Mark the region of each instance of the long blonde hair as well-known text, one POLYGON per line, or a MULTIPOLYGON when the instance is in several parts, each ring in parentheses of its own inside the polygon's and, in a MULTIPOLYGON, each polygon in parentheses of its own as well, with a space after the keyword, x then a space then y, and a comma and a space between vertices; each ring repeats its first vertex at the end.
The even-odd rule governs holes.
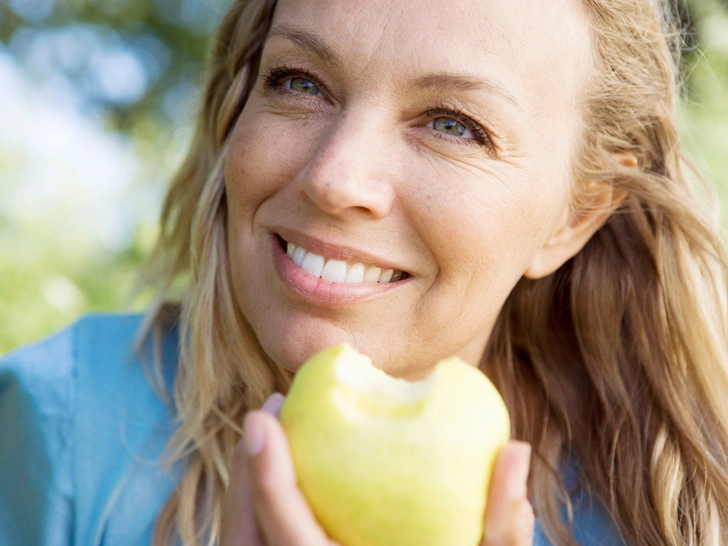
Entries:
MULTIPOLYGON (((554 544, 570 544, 571 504, 561 476, 566 461, 574 461, 588 490, 605 506, 630 545, 728 545, 728 306, 726 294, 728 263, 715 223, 704 212, 681 153, 675 120, 678 101, 680 41, 666 2, 657 0, 582 0, 588 7, 594 49, 593 70, 580 113, 585 123, 579 151, 574 156, 574 208, 588 207, 591 186, 606 181, 628 194, 621 207, 577 256, 544 280, 520 280, 503 307, 480 366, 498 385, 513 416, 514 436, 532 443, 535 453, 531 482, 537 514, 554 544), (614 153, 632 154, 640 168, 625 168, 614 153), (567 506, 568 522, 561 519, 560 504, 567 506)), ((175 535, 186 545, 213 544, 217 536, 230 456, 241 435, 239 424, 247 409, 258 407, 271 392, 287 390, 292 376, 267 358, 234 300, 226 249, 226 199, 223 172, 227 139, 256 76, 262 46, 270 26, 275 0, 236 0, 217 34, 204 101, 190 151, 167 195, 161 219, 161 235, 145 271, 144 281, 159 288, 142 329, 145 335, 164 325, 171 313, 180 322, 180 356, 173 403, 180 425, 169 446, 168 462, 184 460, 184 476, 157 519, 154 546, 169 544, 175 535), (189 284, 182 302, 169 301, 170 287, 181 277, 189 284)))

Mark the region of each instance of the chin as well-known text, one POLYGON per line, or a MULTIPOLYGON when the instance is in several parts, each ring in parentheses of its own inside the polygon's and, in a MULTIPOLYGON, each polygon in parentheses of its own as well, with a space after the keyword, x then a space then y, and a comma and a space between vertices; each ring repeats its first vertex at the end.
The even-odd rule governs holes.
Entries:
POLYGON ((329 347, 345 342, 353 344, 352 339, 339 330, 335 330, 331 332, 325 332, 323 328, 317 328, 314 335, 305 331, 297 331, 289 329, 284 333, 279 330, 268 328, 262 335, 258 335, 259 342, 265 352, 278 366, 295 373, 308 358, 329 347))
POLYGON ((296 373, 306 360, 323 350, 342 343, 347 343, 354 347, 363 354, 371 358, 374 365, 392 376, 412 381, 421 380, 427 377, 434 367, 435 360, 419 361, 416 355, 398 355, 396 349, 385 354, 381 352, 383 348, 394 349, 384 344, 376 344, 375 346, 363 345, 342 331, 337 329, 327 332, 322 328, 317 328, 316 335, 311 335, 304 332, 295 333, 289 332, 287 336, 270 336, 266 339, 260 339, 261 344, 267 355, 283 369, 296 373))

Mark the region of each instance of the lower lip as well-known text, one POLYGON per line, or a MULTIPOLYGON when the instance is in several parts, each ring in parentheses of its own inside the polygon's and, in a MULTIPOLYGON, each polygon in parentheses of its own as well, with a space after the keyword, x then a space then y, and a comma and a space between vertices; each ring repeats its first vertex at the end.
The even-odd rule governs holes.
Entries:
POLYGON ((411 278, 391 283, 357 283, 351 284, 331 282, 308 274, 295 264, 281 246, 278 236, 271 236, 274 265, 280 278, 293 294, 312 304, 327 307, 343 307, 364 302, 386 294, 408 283, 411 278))

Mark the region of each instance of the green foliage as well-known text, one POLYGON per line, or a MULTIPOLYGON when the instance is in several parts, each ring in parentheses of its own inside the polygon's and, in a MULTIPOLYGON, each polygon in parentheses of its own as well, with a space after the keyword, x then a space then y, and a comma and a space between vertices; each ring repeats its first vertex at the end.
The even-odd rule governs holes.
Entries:
POLYGON ((5 128, 0 131, 0 235, 0 354, 53 332, 87 312, 142 309, 152 296, 146 293, 132 302, 129 295, 138 271, 155 238, 158 211, 165 186, 184 153, 211 35, 230 0, 200 1, 178 0, 0 0, 0 62, 0 102, 12 103, 0 111, 5 128), (123 209, 124 222, 101 237, 82 217, 113 209, 115 202, 123 209), (131 71, 104 75, 103 70, 115 64, 130 65, 131 71), (84 157, 84 146, 93 145, 105 153, 105 157, 84 157), (45 184, 39 181, 37 162, 48 163, 42 174, 54 179, 45 184), (95 175, 100 182, 112 179, 111 192, 95 187, 95 175), (64 138, 86 140, 59 150, 64 138), (82 126, 65 129, 62 124, 86 119, 82 126), (16 88, 4 84, 15 67, 19 71, 9 80, 16 88), (47 119, 61 109, 63 119, 47 119), (22 136, 25 126, 31 126, 31 135, 22 136), (105 170, 131 170, 122 176, 115 172, 105 170), (92 199, 84 194, 90 190, 96 194, 92 199), (9 122, 4 114, 17 115, 9 122), (129 77, 138 83, 129 87, 129 77))

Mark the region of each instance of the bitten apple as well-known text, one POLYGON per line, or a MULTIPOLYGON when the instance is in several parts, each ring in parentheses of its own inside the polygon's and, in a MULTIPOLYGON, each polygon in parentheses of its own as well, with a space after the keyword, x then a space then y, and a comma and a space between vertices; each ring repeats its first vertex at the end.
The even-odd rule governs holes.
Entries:
POLYGON ((297 373, 280 414, 280 420, 288 439, 300 486, 317 518, 332 539, 344 546, 477 546, 482 537, 487 493, 493 467, 499 450, 509 442, 511 421, 500 394, 482 372, 457 358, 449 358, 438 363, 426 380, 415 382, 394 378, 373 366, 368 358, 344 343, 327 349, 310 358, 297 373))

